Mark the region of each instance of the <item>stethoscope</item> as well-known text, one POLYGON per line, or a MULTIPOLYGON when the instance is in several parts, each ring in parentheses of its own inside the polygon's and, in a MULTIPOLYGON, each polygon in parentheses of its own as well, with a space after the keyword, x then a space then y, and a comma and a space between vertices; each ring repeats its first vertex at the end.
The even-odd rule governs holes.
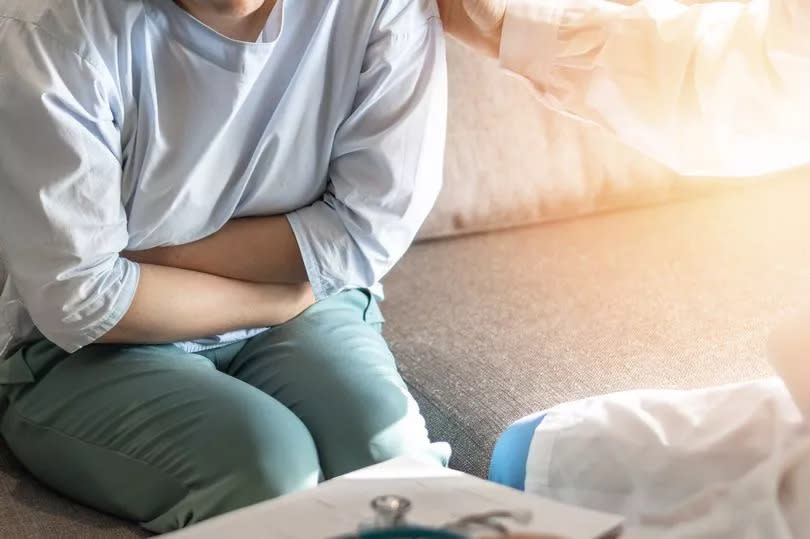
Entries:
POLYGON ((431 528, 407 524, 405 518, 412 505, 406 497, 393 495, 375 497, 371 502, 371 507, 374 512, 374 522, 355 533, 343 536, 336 539, 467 539, 473 530, 486 530, 501 536, 508 535, 508 528, 500 521, 504 519, 512 520, 525 525, 532 519, 529 512, 493 511, 468 515, 437 528, 431 528))

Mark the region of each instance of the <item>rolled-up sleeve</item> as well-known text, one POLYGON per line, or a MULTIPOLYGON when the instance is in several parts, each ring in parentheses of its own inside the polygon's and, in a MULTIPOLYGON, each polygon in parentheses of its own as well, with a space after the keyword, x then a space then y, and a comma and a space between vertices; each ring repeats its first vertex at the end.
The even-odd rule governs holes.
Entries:
POLYGON ((601 126, 618 136, 621 140, 684 175, 732 177, 755 176, 810 164, 810 101, 807 97, 810 79, 810 2, 799 0, 710 1, 642 0, 637 2, 600 0, 510 0, 504 21, 500 52, 502 66, 531 80, 547 105, 601 126))
POLYGON ((33 322, 43 335, 66 351, 74 351, 98 339, 118 323, 128 309, 137 288, 138 266, 118 256, 128 241, 127 222, 121 199, 120 135, 110 106, 113 85, 90 62, 64 47, 33 26, 9 19, 0 20, 0 139, 0 247, 11 281, 33 322))
POLYGON ((349 288, 367 288, 378 282, 404 254, 430 210, 440 190, 446 125, 447 87, 443 35, 434 0, 389 1, 378 17, 366 52, 352 113, 342 124, 335 137, 327 191, 320 200, 287 216, 297 240, 316 297, 323 298, 349 288))

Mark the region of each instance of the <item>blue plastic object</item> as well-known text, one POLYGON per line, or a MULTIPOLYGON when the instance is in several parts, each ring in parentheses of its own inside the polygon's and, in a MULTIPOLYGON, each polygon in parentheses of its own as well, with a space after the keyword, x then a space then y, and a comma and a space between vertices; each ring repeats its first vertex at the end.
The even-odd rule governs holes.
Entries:
POLYGON ((489 475, 489 480, 520 490, 525 490, 526 464, 532 439, 535 431, 545 417, 545 413, 541 412, 524 418, 512 424, 499 438, 494 448, 490 466, 489 475))

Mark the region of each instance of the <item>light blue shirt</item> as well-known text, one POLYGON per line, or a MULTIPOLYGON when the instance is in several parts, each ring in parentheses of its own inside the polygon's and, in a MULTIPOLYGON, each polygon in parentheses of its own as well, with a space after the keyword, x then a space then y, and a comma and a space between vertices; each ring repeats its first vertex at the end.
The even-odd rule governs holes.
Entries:
MULTIPOLYGON (((434 0, 279 0, 257 43, 232 41, 199 22, 171 0, 3 0, 0 10, 0 281, 0 356, 38 332, 69 352, 103 337, 127 312, 138 285, 139 265, 118 256, 121 251, 187 243, 206 237, 235 217, 286 214, 297 239, 315 295, 320 299, 349 288, 374 286, 406 251, 440 190, 446 111, 446 76, 442 32, 434 0)), ((262 330, 253 328, 180 345, 190 351, 245 338, 262 330)))

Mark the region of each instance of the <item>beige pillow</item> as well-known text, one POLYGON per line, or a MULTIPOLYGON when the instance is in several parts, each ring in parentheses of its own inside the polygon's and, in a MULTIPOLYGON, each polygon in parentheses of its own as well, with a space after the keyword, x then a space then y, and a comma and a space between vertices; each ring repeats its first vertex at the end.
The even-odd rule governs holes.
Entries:
POLYGON ((420 233, 423 238, 498 228, 563 218, 622 207, 659 202, 709 189, 719 183, 679 177, 664 167, 626 147, 605 131, 546 108, 535 97, 529 84, 500 70, 495 61, 481 57, 448 39, 448 63, 450 92, 445 174, 445 186, 434 210, 420 233))

